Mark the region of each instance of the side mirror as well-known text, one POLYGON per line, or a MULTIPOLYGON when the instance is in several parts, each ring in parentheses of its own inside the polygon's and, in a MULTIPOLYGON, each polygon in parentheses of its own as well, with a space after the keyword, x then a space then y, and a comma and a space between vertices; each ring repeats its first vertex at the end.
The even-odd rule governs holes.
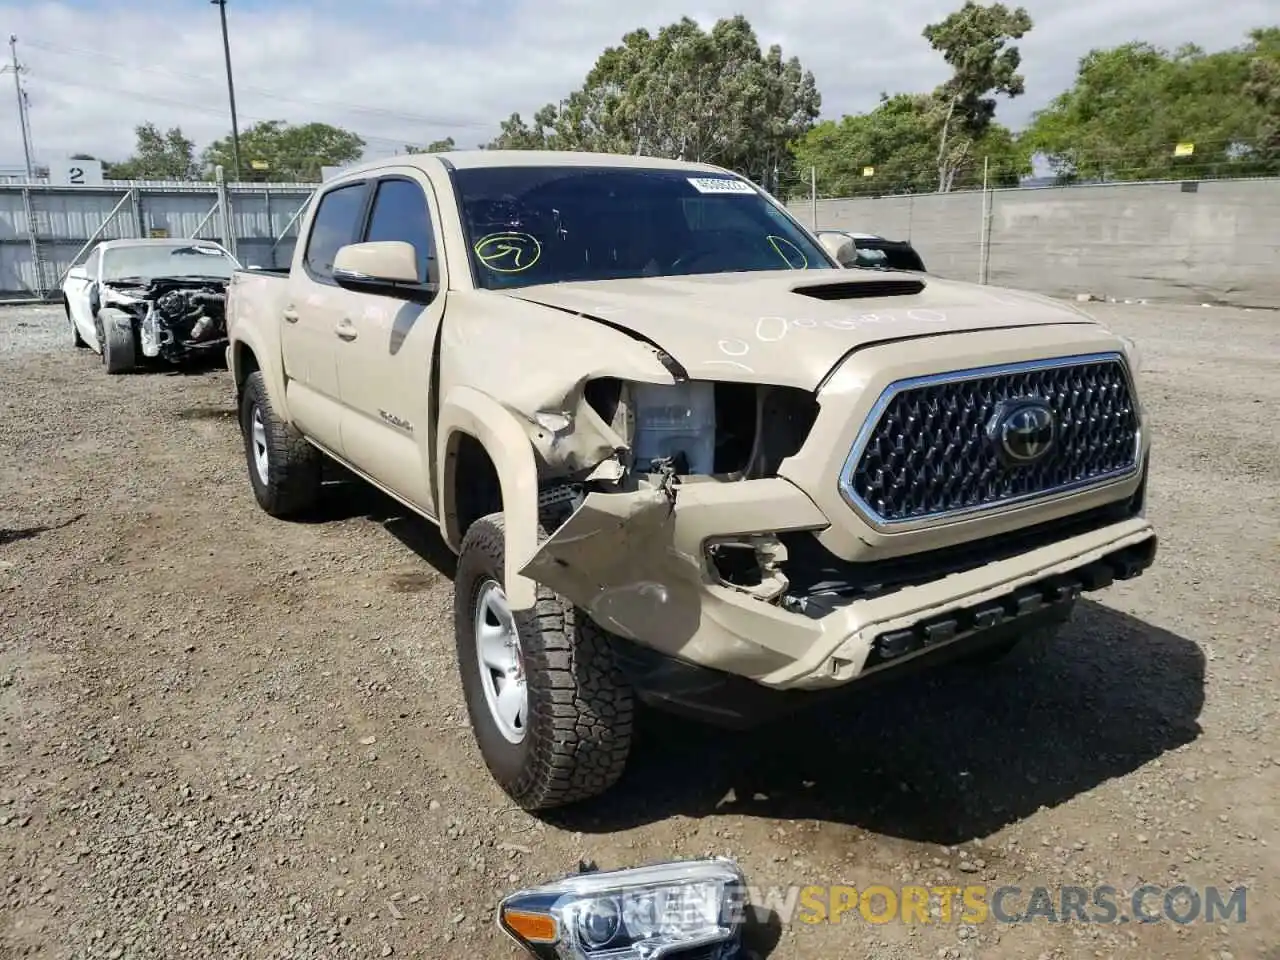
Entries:
POLYGON ((339 249, 334 259, 333 278, 339 285, 366 287, 391 287, 405 285, 419 286, 423 281, 419 276, 416 250, 412 245, 403 241, 377 241, 345 245, 339 249))
POLYGON ((820 241, 826 250, 843 266, 848 266, 855 257, 855 245, 851 239, 841 234, 824 233, 819 236, 820 241))

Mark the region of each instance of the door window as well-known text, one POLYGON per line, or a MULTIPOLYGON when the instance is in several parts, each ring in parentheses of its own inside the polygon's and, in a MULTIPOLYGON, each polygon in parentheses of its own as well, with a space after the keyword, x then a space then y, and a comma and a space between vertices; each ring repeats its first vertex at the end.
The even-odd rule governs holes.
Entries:
POLYGON ((384 241, 401 241, 413 245, 417 257, 419 282, 438 282, 436 254, 430 216, 424 191, 420 185, 405 179, 388 179, 379 183, 365 237, 365 242, 384 241))
POLYGON ((334 258, 341 247, 355 242, 358 222, 364 209, 365 183, 359 182, 338 187, 322 195, 314 217, 304 260, 307 271, 316 280, 331 282, 334 258))

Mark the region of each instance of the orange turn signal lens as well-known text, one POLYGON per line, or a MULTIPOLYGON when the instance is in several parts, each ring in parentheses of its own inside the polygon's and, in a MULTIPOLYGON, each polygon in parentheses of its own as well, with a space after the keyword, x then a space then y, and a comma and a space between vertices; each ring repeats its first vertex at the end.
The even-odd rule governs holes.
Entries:
POLYGON ((527 942, 555 944, 558 940, 557 925, 555 918, 549 915, 515 910, 511 910, 503 912, 503 921, 510 931, 527 942))

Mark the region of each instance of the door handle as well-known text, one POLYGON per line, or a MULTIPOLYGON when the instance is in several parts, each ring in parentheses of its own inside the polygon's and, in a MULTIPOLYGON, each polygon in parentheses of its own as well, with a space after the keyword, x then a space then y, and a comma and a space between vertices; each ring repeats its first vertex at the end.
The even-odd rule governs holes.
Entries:
POLYGON ((355 340, 359 334, 350 319, 345 318, 336 325, 335 330, 336 335, 341 339, 349 342, 355 340))
POLYGON ((296 323, 299 319, 299 315, 295 308, 291 306, 285 308, 282 315, 285 321, 292 323, 296 323))

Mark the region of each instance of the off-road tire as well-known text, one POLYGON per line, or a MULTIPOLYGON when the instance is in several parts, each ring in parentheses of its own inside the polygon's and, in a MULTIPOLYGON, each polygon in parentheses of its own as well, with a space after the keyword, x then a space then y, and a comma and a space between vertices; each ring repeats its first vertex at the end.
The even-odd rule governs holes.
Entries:
POLYGON ((522 742, 513 744, 500 733, 486 704, 474 635, 475 607, 482 584, 489 579, 505 585, 505 529, 503 513, 494 513, 472 523, 462 542, 454 583, 455 640, 462 686, 475 739, 489 771, 507 795, 525 811, 539 811, 583 801, 607 792, 623 774, 630 750, 635 712, 633 693, 618 670, 609 635, 572 604, 540 584, 534 609, 515 612, 528 692, 526 731, 522 742))
POLYGON ((89 345, 82 337, 70 311, 69 303, 64 300, 64 309, 73 334, 73 343, 75 348, 80 349, 88 349, 89 345))
POLYGON ((106 371, 109 375, 119 375, 133 371, 137 365, 138 354, 136 340, 131 321, 123 324, 116 322, 119 316, 128 316, 114 311, 109 313, 104 309, 99 313, 98 328, 101 335, 101 358, 106 371))
POLYGON ((323 454, 304 439, 300 433, 276 414, 271 404, 261 372, 255 371, 247 377, 242 391, 239 418, 250 483, 259 506, 271 516, 284 519, 311 512, 321 499, 323 468, 323 454), (258 475, 252 432, 253 413, 259 411, 266 435, 267 463, 267 478, 265 484, 258 475))

